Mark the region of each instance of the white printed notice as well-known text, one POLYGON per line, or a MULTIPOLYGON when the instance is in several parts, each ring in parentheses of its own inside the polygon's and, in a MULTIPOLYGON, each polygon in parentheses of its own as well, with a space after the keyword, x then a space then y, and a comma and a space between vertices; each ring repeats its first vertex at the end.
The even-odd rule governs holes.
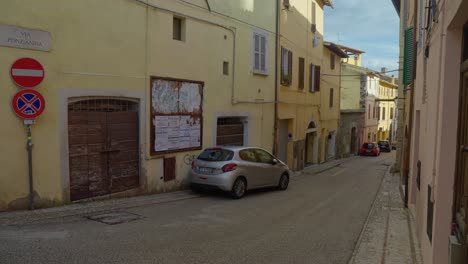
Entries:
POLYGON ((201 131, 200 120, 197 120, 188 115, 174 115, 172 116, 156 116, 154 121, 155 127, 155 145, 154 150, 158 152, 163 151, 201 147, 201 131))

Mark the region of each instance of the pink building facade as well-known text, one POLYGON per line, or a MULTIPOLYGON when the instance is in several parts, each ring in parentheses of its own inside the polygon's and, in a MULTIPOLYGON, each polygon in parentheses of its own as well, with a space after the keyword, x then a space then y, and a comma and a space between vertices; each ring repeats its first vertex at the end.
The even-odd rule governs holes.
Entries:
POLYGON ((404 126, 401 130, 403 141, 401 171, 403 188, 411 212, 415 218, 418 238, 420 243, 425 264, 468 263, 468 229, 468 82, 468 0, 394 0, 395 7, 400 7, 400 16, 405 37, 404 44, 405 61, 401 79, 410 76, 401 87, 404 92, 404 107, 405 115, 404 126), (412 47, 408 49, 408 41, 412 43, 412 47))

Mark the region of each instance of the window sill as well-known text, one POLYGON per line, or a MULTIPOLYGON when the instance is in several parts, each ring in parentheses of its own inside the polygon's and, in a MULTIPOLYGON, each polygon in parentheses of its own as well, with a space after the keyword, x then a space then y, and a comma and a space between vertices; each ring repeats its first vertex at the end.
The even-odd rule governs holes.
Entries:
POLYGON ((256 75, 267 76, 270 74, 267 72, 255 71, 254 69, 253 74, 256 75))

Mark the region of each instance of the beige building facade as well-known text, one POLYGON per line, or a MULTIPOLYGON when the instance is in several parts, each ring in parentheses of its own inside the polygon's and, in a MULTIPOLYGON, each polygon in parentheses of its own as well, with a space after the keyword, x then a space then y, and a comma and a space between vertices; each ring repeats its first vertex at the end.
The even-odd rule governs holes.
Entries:
POLYGON ((398 87, 395 83, 395 78, 381 75, 379 81, 379 95, 377 100, 378 106, 378 112, 380 116, 378 118, 378 126, 377 141, 388 141, 391 143, 395 141, 396 134, 397 120, 397 112, 396 105, 395 101, 398 95, 398 87))
MULTIPOLYGON (((329 103, 330 90, 336 83, 324 83, 322 76, 325 67, 323 61, 330 62, 330 56, 324 55, 323 26, 323 9, 327 6, 331 7, 331 1, 313 0, 298 0, 282 1, 278 0, 281 4, 279 19, 278 82, 278 94, 276 120, 276 152, 279 158, 286 161, 292 170, 300 170, 309 164, 317 164, 326 160, 326 155, 328 136, 336 130, 335 117, 332 111, 323 107, 330 108, 329 104, 324 105, 322 99, 329 103), (326 112, 323 124, 321 115, 322 111, 326 112)), ((333 70, 329 67, 327 71, 339 74, 339 57, 334 60, 337 64, 333 70)), ((330 107, 334 109, 338 105, 330 107)))
POLYGON ((48 207, 85 199, 93 199, 176 190, 186 186, 192 158, 205 147, 228 144, 257 146, 273 151, 274 135, 275 73, 275 47, 277 2, 210 0, 209 5, 203 0, 175 1, 146 0, 140 1, 108 0, 96 1, 6 1, 0 10, 0 64, 2 95, 0 99, 0 150, 0 211, 27 208, 30 197, 26 148, 26 125, 11 110, 11 101, 16 92, 22 90, 8 76, 14 62, 25 57, 34 59, 43 65, 44 81, 35 88, 46 100, 46 109, 32 127, 33 155, 32 159, 34 207, 48 207))

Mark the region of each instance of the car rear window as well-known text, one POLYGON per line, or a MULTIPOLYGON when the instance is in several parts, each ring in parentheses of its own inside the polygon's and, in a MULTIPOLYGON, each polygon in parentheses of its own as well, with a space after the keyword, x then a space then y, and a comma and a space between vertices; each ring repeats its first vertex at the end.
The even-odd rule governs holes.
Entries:
POLYGON ((389 143, 385 141, 382 141, 377 144, 384 146, 389 146, 389 143))
POLYGON ((234 152, 230 150, 224 149, 213 148, 211 149, 207 149, 202 152, 198 157, 199 160, 210 161, 228 161, 232 159, 233 157, 234 152))
POLYGON ((370 149, 374 148, 374 144, 370 143, 364 143, 363 146, 365 148, 370 149))

